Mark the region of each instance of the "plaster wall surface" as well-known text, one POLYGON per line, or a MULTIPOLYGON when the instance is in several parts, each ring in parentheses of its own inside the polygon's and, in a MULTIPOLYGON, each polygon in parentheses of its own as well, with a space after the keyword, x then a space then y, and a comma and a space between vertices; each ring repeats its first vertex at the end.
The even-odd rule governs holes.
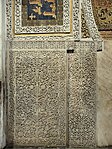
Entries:
POLYGON ((104 43, 104 50, 102 52, 98 52, 97 55, 97 63, 98 85, 98 90, 97 107, 97 126, 98 144, 100 146, 105 146, 112 145, 112 40, 106 40, 104 43))

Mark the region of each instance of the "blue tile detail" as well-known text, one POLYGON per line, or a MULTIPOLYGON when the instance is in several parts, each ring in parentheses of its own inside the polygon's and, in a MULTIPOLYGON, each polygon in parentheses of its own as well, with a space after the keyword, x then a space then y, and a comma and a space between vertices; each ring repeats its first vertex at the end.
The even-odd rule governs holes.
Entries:
POLYGON ((56 19, 57 11, 56 13, 57 8, 57 4, 56 0, 52 1, 54 0, 49 1, 51 0, 33 0, 35 1, 28 0, 27 7, 27 11, 28 19, 35 20, 51 20, 56 19))

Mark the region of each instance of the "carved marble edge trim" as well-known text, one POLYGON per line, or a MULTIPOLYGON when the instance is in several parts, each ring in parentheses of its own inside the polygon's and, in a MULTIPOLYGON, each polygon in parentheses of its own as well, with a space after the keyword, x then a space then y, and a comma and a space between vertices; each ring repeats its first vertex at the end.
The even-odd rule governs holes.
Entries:
POLYGON ((84 11, 85 18, 88 26, 91 37, 95 40, 96 38, 97 40, 101 39, 100 35, 98 31, 98 29, 96 25, 93 13, 91 0, 82 0, 82 7, 84 11))
POLYGON ((102 41, 85 40, 83 40, 79 41, 81 42, 67 41, 42 41, 44 42, 40 41, 13 41, 8 44, 10 45, 9 48, 10 50, 17 49, 17 50, 24 49, 22 50, 27 49, 33 49, 37 50, 46 49, 44 50, 51 49, 56 49, 54 50, 60 49, 64 49, 68 50, 68 49, 72 48, 76 49, 75 48, 81 45, 86 46, 91 46, 89 45, 94 44, 96 45, 96 49, 93 50, 97 51, 100 47, 101 50, 103 46, 102 45, 102 41))
POLYGON ((104 50, 104 42, 99 32, 96 24, 95 21, 93 13, 92 4, 91 0, 82 0, 82 5, 84 12, 85 17, 87 24, 90 34, 90 37, 95 41, 97 41, 97 45, 96 50, 104 50))

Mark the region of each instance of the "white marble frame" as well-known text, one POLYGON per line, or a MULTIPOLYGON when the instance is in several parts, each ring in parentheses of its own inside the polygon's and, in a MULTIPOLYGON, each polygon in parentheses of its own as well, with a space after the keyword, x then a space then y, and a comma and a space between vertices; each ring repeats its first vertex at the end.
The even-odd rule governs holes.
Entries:
POLYGON ((94 40, 99 40, 97 41, 102 40, 100 34, 96 25, 93 13, 91 0, 82 0, 82 6, 84 11, 85 17, 87 24, 90 34, 91 38, 94 40))
POLYGON ((36 34, 43 33, 63 33, 70 32, 70 4, 71 0, 63 0, 63 25, 59 25, 47 26, 49 25, 45 26, 24 26, 23 28, 22 23, 22 11, 21 13, 22 7, 22 0, 16 0, 15 3, 15 9, 14 13, 15 17, 15 24, 14 22, 15 26, 14 24, 15 28, 15 34, 30 34, 34 33, 34 34, 38 33, 36 34))
POLYGON ((13 0, 8 0, 6 4, 6 6, 7 12, 6 10, 7 16, 7 40, 33 40, 37 41, 50 40, 50 41, 59 40, 63 41, 64 40, 76 40, 76 41, 80 39, 81 35, 80 30, 81 27, 80 26, 80 0, 73 0, 72 3, 72 9, 73 7, 72 16, 72 30, 70 34, 69 33, 67 34, 48 34, 50 35, 46 34, 47 35, 40 34, 42 35, 38 34, 34 34, 36 35, 29 34, 28 36, 23 34, 17 35, 14 33, 13 18, 13 0))

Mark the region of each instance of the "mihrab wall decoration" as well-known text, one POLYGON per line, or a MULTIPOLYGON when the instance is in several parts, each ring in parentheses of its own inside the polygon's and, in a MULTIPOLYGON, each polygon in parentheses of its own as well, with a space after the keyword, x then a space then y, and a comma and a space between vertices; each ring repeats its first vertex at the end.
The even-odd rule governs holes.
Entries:
POLYGON ((102 48, 102 41, 97 30, 92 11, 91 0, 33 0, 14 0, 8 0, 6 4, 7 26, 7 68, 6 66, 7 74, 7 97, 6 101, 7 111, 7 135, 6 133, 7 146, 28 147, 32 146, 35 147, 52 147, 56 148, 59 147, 70 148, 89 147, 94 148, 96 145, 96 53, 97 49, 102 48), (81 23, 81 9, 83 9, 83 20, 81 23), (86 38, 85 28, 88 35, 86 38), (85 29, 82 29, 83 25, 85 29))

